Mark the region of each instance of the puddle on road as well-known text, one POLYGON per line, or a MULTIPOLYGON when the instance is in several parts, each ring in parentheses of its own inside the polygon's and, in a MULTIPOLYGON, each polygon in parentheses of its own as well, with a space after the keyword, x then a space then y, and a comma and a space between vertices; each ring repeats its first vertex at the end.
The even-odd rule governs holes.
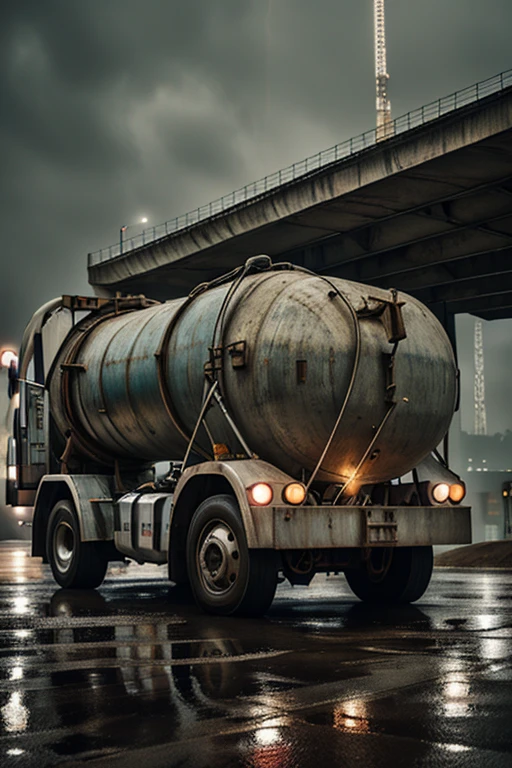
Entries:
MULTIPOLYGON (((429 739, 440 748, 471 749, 470 727, 476 727, 481 743, 491 743, 485 731, 494 716, 490 703, 476 699, 470 672, 492 659, 503 660, 510 643, 505 635, 497 645, 492 634, 500 631, 492 607, 473 615, 453 604, 387 608, 327 600, 276 601, 267 620, 220 619, 201 615, 188 598, 160 583, 124 583, 98 592, 19 592, 19 585, 9 586, 9 616, 0 617, 0 724, 6 736, 0 758, 20 756, 27 766, 30 755, 48 766, 78 756, 80 760, 112 754, 121 757, 124 750, 151 748, 190 749, 185 758, 198 757, 189 765, 214 767, 217 753, 206 748, 231 731, 232 765, 268 768, 291 764, 307 752, 315 766, 326 745, 338 738, 372 742, 374 733, 414 739, 424 746, 429 739), (368 699, 363 698, 381 666, 387 664, 394 678, 404 666, 401 654, 411 664, 437 665, 444 675, 442 684, 368 699), (270 717, 270 713, 293 711, 294 702, 302 702, 293 723, 270 717), (330 703, 302 716, 311 702, 325 700, 322 686, 331 686, 330 703), (339 693, 362 693, 339 701, 339 693)), ((506 691, 499 680, 494 690, 506 691)))

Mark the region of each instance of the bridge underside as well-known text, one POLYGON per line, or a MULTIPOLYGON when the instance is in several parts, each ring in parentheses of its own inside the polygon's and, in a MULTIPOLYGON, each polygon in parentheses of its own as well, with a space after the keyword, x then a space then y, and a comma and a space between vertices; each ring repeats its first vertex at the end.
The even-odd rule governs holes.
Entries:
POLYGON ((469 312, 485 319, 512 318, 512 89, 508 89, 421 127, 388 140, 349 159, 340 161, 251 201, 129 253, 89 268, 89 280, 98 293, 109 294, 119 291, 144 294, 163 300, 188 293, 197 283, 212 279, 259 253, 267 253, 275 260, 288 260, 318 272, 384 287, 393 287, 415 295, 441 316, 469 312))

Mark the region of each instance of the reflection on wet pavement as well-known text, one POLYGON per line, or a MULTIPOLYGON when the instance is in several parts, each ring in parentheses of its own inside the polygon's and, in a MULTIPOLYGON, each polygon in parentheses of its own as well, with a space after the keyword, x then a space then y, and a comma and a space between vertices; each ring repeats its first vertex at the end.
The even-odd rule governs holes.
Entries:
POLYGON ((309 588, 281 586, 267 618, 259 620, 206 617, 196 609, 186 589, 168 586, 164 570, 153 566, 116 566, 99 592, 56 590, 47 567, 29 557, 25 545, 0 543, 0 766, 32 766, 189 766, 193 768, 299 768, 311 766, 508 766, 512 765, 512 573, 436 571, 431 587, 420 604, 393 608, 369 607, 354 601, 342 577, 318 577, 309 588))

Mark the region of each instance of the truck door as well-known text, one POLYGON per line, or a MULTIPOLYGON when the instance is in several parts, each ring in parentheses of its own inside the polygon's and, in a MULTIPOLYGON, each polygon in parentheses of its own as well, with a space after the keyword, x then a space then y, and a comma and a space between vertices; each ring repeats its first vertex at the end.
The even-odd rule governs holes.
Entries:
POLYGON ((19 384, 20 404, 18 417, 15 421, 15 436, 18 467, 18 495, 17 504, 30 507, 33 503, 40 479, 48 472, 48 395, 43 385, 32 381, 20 380, 19 384))

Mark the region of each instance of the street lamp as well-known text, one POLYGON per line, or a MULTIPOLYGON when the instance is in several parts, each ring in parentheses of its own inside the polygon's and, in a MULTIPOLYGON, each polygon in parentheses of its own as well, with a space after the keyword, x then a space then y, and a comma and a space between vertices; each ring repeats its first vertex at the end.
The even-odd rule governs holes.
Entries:
POLYGON ((135 226, 139 224, 144 224, 148 221, 147 217, 143 217, 140 221, 129 225, 124 225, 120 227, 120 236, 119 240, 120 244, 120 254, 124 253, 123 252, 123 245, 124 233, 131 227, 135 226))
POLYGON ((13 350, 9 348, 5 348, 0 351, 0 367, 7 369, 8 375, 8 392, 9 400, 18 391, 18 354, 13 350))
POLYGON ((3 349, 0 353, 0 365, 5 368, 9 368, 12 362, 14 362, 16 366, 18 361, 18 356, 14 350, 10 349, 3 349))

